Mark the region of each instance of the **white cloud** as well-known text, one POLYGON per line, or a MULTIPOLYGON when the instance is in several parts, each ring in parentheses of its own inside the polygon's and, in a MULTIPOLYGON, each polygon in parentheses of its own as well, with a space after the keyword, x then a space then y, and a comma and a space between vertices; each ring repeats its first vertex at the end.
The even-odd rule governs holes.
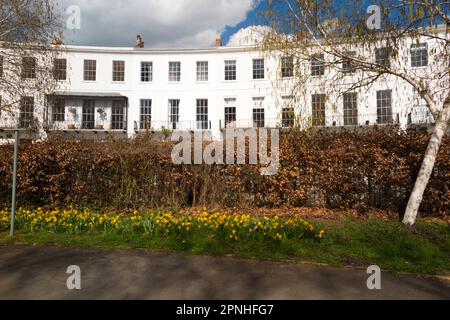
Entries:
POLYGON ((231 46, 254 45, 261 42, 263 40, 264 36, 267 32, 270 32, 271 28, 266 26, 252 26, 243 28, 230 37, 229 41, 227 45, 231 46))
POLYGON ((223 31, 226 26, 232 26, 244 20, 252 8, 253 0, 94 0, 54 0, 62 11, 70 5, 78 5, 81 9, 81 30, 65 30, 65 44, 71 44, 109 46, 133 46, 137 33, 142 35, 147 47, 201 47, 213 45, 217 34, 223 31))

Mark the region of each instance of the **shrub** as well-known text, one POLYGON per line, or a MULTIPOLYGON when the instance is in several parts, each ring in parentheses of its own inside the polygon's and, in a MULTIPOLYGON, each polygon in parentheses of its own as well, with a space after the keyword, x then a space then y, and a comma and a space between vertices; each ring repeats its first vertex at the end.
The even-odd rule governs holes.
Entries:
MULTIPOLYGON (((65 207, 72 205, 96 209, 113 208, 119 209, 174 208, 197 206, 262 207, 309 206, 336 209, 357 209, 363 211, 370 207, 403 212, 416 177, 430 136, 424 133, 410 133, 376 129, 364 132, 337 131, 293 132, 280 136, 280 166, 278 174, 273 176, 260 176, 258 166, 242 165, 173 165, 171 159, 172 144, 137 138, 129 141, 51 141, 21 146, 18 179, 18 201, 21 206, 65 207)), ((449 188, 450 162, 450 144, 447 136, 441 149, 421 207, 422 214, 433 215, 444 215, 450 213, 450 192, 449 188)), ((3 146, 0 150, 0 201, 7 206, 10 201, 12 156, 12 148, 3 146)))

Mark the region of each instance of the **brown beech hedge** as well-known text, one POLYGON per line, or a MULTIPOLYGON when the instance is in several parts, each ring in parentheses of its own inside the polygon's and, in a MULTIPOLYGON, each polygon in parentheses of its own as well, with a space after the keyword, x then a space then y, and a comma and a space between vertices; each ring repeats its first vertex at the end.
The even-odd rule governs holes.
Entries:
MULTIPOLYGON (((386 209, 402 213, 419 169, 430 136, 425 133, 409 133, 376 129, 363 132, 338 131, 292 132, 282 134, 280 141, 280 166, 278 174, 273 176, 260 176, 258 167, 247 165, 173 165, 171 159, 172 145, 145 138, 126 141, 85 141, 57 140, 21 146, 18 179, 18 201, 20 206, 64 207, 71 205, 99 209, 177 208, 195 206, 260 207, 300 207, 304 206, 334 209, 356 209, 362 212, 370 208, 386 209)), ((427 188, 421 209, 422 215, 447 215, 450 211, 450 141, 447 136, 440 151, 432 178, 427 188)), ((0 205, 7 207, 10 203, 12 172, 12 147, 3 145, 0 149, 0 205)))

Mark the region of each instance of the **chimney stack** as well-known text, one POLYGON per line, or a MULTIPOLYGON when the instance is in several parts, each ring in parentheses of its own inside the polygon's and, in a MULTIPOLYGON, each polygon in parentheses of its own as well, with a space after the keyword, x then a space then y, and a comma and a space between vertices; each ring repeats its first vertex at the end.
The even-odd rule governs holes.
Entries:
POLYGON ((134 47, 139 48, 144 48, 144 44, 145 44, 141 36, 139 35, 137 35, 136 44, 136 46, 134 47))
POLYGON ((62 45, 63 43, 61 39, 62 38, 60 38, 56 36, 55 36, 52 41, 52 45, 62 45))
POLYGON ((219 34, 216 39, 216 46, 218 47, 222 47, 223 43, 222 42, 221 34, 219 34))

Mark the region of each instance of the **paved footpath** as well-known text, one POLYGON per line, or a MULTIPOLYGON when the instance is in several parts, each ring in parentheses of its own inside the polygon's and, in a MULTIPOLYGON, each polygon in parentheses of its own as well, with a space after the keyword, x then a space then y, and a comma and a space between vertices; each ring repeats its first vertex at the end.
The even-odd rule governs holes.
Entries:
POLYGON ((450 282, 411 275, 395 275, 388 273, 382 273, 382 289, 378 291, 371 291, 367 289, 366 283, 368 276, 364 270, 342 269, 312 265, 266 262, 166 253, 150 253, 143 250, 115 251, 19 245, 21 246, 0 246, 0 299, 204 299, 335 299, 450 299, 450 282), (78 265, 81 269, 81 290, 69 291, 66 285, 67 276, 66 270, 69 265, 78 265))

